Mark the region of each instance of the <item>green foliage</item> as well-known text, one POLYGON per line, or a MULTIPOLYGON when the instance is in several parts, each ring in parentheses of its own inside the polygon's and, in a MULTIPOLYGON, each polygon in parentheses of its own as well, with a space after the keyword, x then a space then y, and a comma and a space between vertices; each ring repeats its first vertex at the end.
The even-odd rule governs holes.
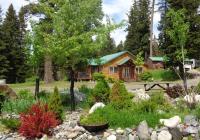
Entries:
POLYGON ((19 130, 17 129, 20 127, 20 123, 19 119, 9 118, 11 119, 0 119, 0 122, 7 128, 13 131, 19 130))
POLYGON ((139 1, 134 1, 129 14, 129 22, 127 30, 128 31, 128 35, 126 36, 125 47, 125 48, 131 52, 135 55, 137 55, 139 52, 144 51, 143 58, 144 56, 144 54, 149 52, 149 40, 150 32, 149 28, 150 22, 149 18, 150 16, 150 11, 149 7, 150 1, 148 0, 137 0, 139 1))
POLYGON ((93 77, 94 80, 98 81, 105 80, 105 75, 102 73, 93 73, 92 77, 93 77))
POLYGON ((139 75, 139 78, 143 81, 151 81, 153 77, 153 76, 150 72, 146 71, 148 72, 143 72, 143 73, 139 75))
POLYGON ((151 73, 154 80, 163 81, 174 81, 180 78, 178 76, 174 71, 170 70, 166 70, 160 69, 162 70, 150 70, 149 72, 151 73))
POLYGON ((89 115, 85 117, 86 116, 81 116, 80 120, 80 124, 85 125, 92 125, 90 126, 95 125, 103 125, 107 123, 107 121, 103 115, 104 114, 95 113, 91 113, 93 114, 89 114, 89 115))
POLYGON ((87 95, 90 94, 91 90, 90 88, 89 88, 85 85, 81 85, 81 88, 80 86, 79 91, 87 95))
POLYGON ((200 92, 200 81, 195 88, 195 92, 199 94, 200 92))
POLYGON ((95 102, 102 102, 107 103, 109 100, 110 88, 106 80, 98 80, 97 83, 94 88, 92 92, 92 95, 95 100, 95 102))
POLYGON ((55 113, 57 119, 62 120, 63 120, 63 109, 61 97, 60 95, 57 87, 55 87, 54 90, 54 92, 50 95, 48 104, 49 110, 55 113))
POLYGON ((0 112, 1 114, 3 104, 6 99, 6 96, 2 93, 0 91, 0 112))
POLYGON ((110 100, 110 104, 115 108, 120 110, 121 109, 127 108, 131 106, 131 97, 126 89, 125 85, 119 81, 116 81, 113 85, 109 98, 110 100))
POLYGON ((138 66, 142 66, 144 63, 144 59, 142 55, 143 55, 143 52, 139 52, 136 56, 136 58, 134 62, 135 65, 138 66))
POLYGON ((113 106, 109 105, 101 109, 96 110, 94 113, 94 114, 98 114, 101 116, 103 115, 104 117, 108 122, 111 128, 119 128, 117 127, 125 128, 130 127, 137 126, 141 121, 146 120, 148 124, 150 127, 154 127, 159 124, 159 119, 164 118, 166 118, 170 116, 166 114, 159 114, 155 112, 145 112, 139 111, 139 112, 133 108, 118 110, 116 110, 113 106))
POLYGON ((200 118, 200 105, 197 105, 194 111, 194 113, 199 120, 200 118))
POLYGON ((4 102, 2 108, 2 112, 11 113, 13 113, 18 114, 27 112, 32 105, 32 104, 36 103, 35 102, 34 98, 31 98, 27 99, 9 99, 4 102))
POLYGON ((33 94, 28 90, 20 90, 18 94, 17 94, 19 99, 33 99, 33 94))

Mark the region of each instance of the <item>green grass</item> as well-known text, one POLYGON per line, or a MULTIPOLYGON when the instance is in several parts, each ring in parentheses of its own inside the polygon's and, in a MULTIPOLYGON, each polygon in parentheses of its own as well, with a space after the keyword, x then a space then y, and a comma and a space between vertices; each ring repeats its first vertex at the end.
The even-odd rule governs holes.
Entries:
POLYGON ((176 73, 171 70, 160 69, 158 70, 150 70, 148 71, 152 74, 154 81, 173 81, 178 80, 178 75, 177 77, 176 73))

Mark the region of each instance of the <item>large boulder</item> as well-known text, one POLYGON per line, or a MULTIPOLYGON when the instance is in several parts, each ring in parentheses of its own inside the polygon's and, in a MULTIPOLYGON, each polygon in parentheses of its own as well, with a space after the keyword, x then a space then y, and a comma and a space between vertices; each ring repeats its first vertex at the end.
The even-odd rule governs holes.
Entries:
POLYGON ((169 128, 173 128, 177 127, 177 125, 181 122, 181 118, 179 116, 175 116, 169 119, 160 119, 160 123, 169 128))
POLYGON ((6 84, 0 84, 0 93, 6 96, 7 97, 12 98, 16 98, 17 96, 15 92, 6 84))
POLYGON ((177 128, 171 128, 173 129, 169 129, 169 131, 172 136, 173 140, 182 140, 183 136, 179 129, 177 128))
POLYGON ((134 93, 135 97, 134 96, 133 101, 140 101, 149 100, 150 98, 151 97, 147 94, 146 94, 144 89, 135 89, 137 90, 132 91, 134 90, 130 90, 129 92, 134 93))
POLYGON ((94 113, 92 112, 96 112, 94 111, 98 109, 98 108, 102 108, 105 107, 105 104, 101 102, 97 102, 99 103, 95 103, 91 108, 89 111, 89 114, 94 113))
POLYGON ((149 140, 150 138, 149 130, 148 125, 146 121, 144 121, 140 123, 137 129, 137 134, 140 140, 149 140))

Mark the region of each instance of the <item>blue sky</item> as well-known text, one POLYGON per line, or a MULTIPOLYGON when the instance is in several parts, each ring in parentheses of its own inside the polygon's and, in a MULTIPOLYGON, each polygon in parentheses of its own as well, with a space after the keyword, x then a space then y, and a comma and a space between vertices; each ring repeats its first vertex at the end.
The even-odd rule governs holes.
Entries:
MULTIPOLYGON (((133 0, 103 0, 103 10, 105 14, 109 15, 110 18, 114 20, 114 22, 119 22, 122 20, 128 20, 128 19, 127 15, 130 9, 133 0)), ((22 5, 24 5, 28 4, 28 2, 24 0, 0 0, 0 4, 4 12, 4 14, 10 4, 12 3, 17 11, 19 10, 22 5)), ((124 28, 118 29, 111 34, 115 41, 117 45, 121 40, 124 41, 127 33, 123 30, 125 30, 125 26, 124 28)), ((158 35, 157 26, 160 19, 160 15, 159 13, 155 13, 154 18, 154 33, 156 36, 158 35)))

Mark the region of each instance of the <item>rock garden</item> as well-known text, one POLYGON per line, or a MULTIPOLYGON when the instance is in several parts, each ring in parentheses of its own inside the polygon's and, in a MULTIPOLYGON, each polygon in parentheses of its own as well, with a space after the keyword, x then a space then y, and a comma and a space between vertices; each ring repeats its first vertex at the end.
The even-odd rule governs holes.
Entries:
POLYGON ((76 104, 76 111, 70 111, 70 96, 68 90, 60 91, 55 87, 54 92, 50 93, 43 91, 41 91, 36 98, 31 92, 24 90, 20 91, 15 98, 11 98, 2 92, 1 97, 0 139, 5 140, 41 139, 44 140, 183 140, 200 140, 200 121, 200 106, 199 104, 200 98, 198 94, 200 85, 190 88, 187 94, 180 85, 176 85, 167 89, 166 92, 162 91, 153 91, 146 93, 143 89, 127 90, 123 82, 112 80, 107 80, 103 75, 99 74, 94 78, 97 82, 94 88, 89 88, 85 85, 80 86, 75 92, 76 104))

